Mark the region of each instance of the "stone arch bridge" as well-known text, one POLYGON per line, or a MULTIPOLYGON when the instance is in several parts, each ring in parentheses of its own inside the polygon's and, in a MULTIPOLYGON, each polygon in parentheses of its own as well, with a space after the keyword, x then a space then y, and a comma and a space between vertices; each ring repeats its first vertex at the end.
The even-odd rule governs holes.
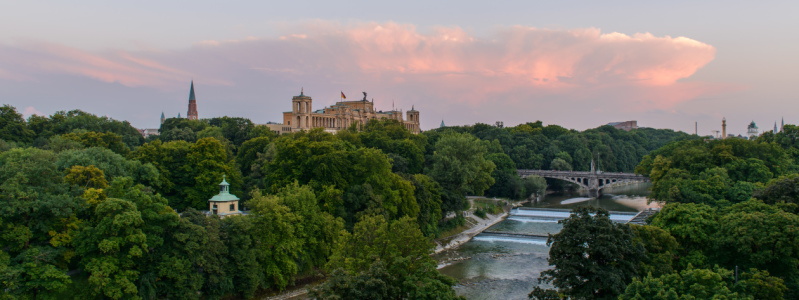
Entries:
POLYGON ((609 173, 598 171, 566 171, 544 170, 528 170, 520 169, 516 171, 521 178, 533 175, 542 177, 562 180, 574 183, 587 190, 592 197, 596 197, 603 188, 637 182, 650 182, 649 178, 633 173, 609 173))

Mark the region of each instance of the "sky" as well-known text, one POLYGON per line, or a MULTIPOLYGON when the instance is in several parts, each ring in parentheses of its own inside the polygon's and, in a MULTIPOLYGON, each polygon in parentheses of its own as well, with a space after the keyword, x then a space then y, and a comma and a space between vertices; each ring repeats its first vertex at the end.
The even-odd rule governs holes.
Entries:
POLYGON ((168 116, 186 115, 190 82, 194 80, 200 117, 234 116, 250 118, 254 123, 282 122, 282 112, 291 109, 290 99, 302 90, 314 99, 314 110, 336 103, 343 91, 348 100, 361 99, 365 90, 379 109, 419 109, 422 130, 438 127, 443 120, 448 126, 501 121, 507 126, 536 121, 581 130, 619 121, 637 120, 639 126, 673 129, 693 133, 696 125, 701 136, 720 129, 721 119, 726 116, 728 133, 744 134, 750 121, 755 121, 762 131, 773 129, 774 123, 799 124, 799 17, 799 1, 396 1, 389 3, 378 1, 142 1, 5 1, 0 2, 0 103, 12 105, 26 116, 76 109, 129 122, 137 128, 157 128, 162 111, 168 116))

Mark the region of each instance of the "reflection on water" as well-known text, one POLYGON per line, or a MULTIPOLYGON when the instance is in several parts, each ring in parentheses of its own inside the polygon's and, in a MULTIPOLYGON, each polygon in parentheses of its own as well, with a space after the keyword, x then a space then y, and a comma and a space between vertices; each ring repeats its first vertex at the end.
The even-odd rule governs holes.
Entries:
POLYGON ((647 204, 646 197, 649 193, 650 183, 641 183, 602 189, 603 194, 598 198, 588 198, 588 194, 584 191, 565 191, 548 194, 542 197, 540 201, 532 203, 526 203, 523 205, 529 207, 552 208, 559 208, 572 209, 583 206, 587 206, 600 207, 610 211, 637 212, 649 208, 654 208, 659 207, 657 203, 647 204))
MULTIPOLYGON (((459 282, 455 287, 457 293, 469 299, 527 299, 527 294, 536 286, 539 273, 549 268, 547 260, 549 248, 546 244, 546 238, 504 236, 488 234, 481 234, 456 249, 438 254, 434 257, 446 267, 439 269, 442 273, 455 279, 459 282)), ((646 204, 649 184, 637 184, 609 189, 598 199, 568 201, 572 199, 587 197, 577 192, 564 192, 547 195, 538 202, 523 205, 530 207, 568 209, 589 205, 619 212, 637 212, 649 207, 657 207, 657 204, 646 204)), ((512 215, 505 220, 489 228, 489 231, 540 235, 555 234, 563 228, 556 220, 569 216, 556 211, 539 213, 520 210, 518 214, 512 215)), ((615 219, 623 219, 628 214, 616 214, 615 219)))

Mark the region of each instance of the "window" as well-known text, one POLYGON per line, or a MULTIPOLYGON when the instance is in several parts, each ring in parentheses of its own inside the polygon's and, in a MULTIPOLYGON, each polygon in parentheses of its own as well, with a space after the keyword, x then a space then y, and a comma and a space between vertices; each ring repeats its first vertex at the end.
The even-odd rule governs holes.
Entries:
POLYGON ((228 210, 233 211, 237 210, 235 208, 235 204, 230 204, 230 209, 228 210))

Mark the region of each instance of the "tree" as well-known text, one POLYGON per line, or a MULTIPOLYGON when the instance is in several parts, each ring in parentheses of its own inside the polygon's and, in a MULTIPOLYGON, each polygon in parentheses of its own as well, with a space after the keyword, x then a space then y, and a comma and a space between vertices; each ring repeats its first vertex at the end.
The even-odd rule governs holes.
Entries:
POLYGON ((382 215, 366 216, 356 224, 352 234, 345 233, 326 267, 334 272, 334 277, 319 287, 315 294, 326 299, 341 299, 351 295, 370 295, 382 299, 459 299, 451 288, 455 281, 438 272, 435 260, 429 255, 432 249, 432 245, 419 229, 416 221, 409 217, 405 217, 389 222, 382 215), (347 283, 363 286, 363 290, 355 290, 348 288, 347 283), (367 280, 370 276, 376 278, 367 280))
POLYGON ((751 299, 751 298, 731 291, 727 283, 722 279, 727 278, 731 275, 731 271, 720 269, 716 270, 702 269, 695 269, 691 267, 678 273, 669 274, 658 277, 654 277, 650 274, 643 278, 643 280, 636 278, 627 287, 623 294, 617 299, 624 300, 639 300, 647 299, 660 300, 683 299, 751 299))
POLYGON ((550 248, 548 262, 554 268, 541 273, 540 282, 550 282, 563 293, 574 298, 597 299, 614 299, 623 292, 628 282, 638 274, 638 266, 645 257, 643 245, 634 242, 635 235, 628 225, 616 223, 610 220, 608 211, 600 208, 581 207, 574 210, 569 218, 559 221, 564 227, 559 233, 548 237, 547 244, 550 248))
POLYGON ((714 243, 714 233, 717 231, 719 224, 714 217, 716 210, 709 206, 704 204, 675 204, 677 203, 664 206, 659 213, 655 215, 651 225, 665 230, 673 237, 674 237, 680 246, 678 253, 680 269, 687 267, 688 264, 701 267, 711 267, 708 259, 704 252, 712 247, 714 243))
POLYGON ((0 107, 0 139, 7 141, 30 143, 36 135, 32 130, 28 128, 26 123, 21 114, 17 112, 15 107, 6 104, 0 107))
POLYGON ((785 279, 793 298, 797 296, 796 291, 799 287, 799 282, 791 279, 799 277, 799 217, 795 214, 786 212, 776 207, 768 205, 758 200, 753 199, 748 201, 732 205, 719 220, 719 226, 714 239, 714 246, 713 257, 722 265, 728 268, 733 268, 737 265, 745 269, 754 268, 767 271, 772 275, 785 279))
POLYGON ((485 159, 486 149, 474 136, 467 134, 460 134, 454 133, 443 136, 435 145, 435 151, 431 159, 432 165, 425 173, 441 184, 444 191, 442 201, 444 211, 454 211, 463 209, 465 205, 465 194, 480 195, 496 181, 490 176, 495 168, 494 163, 485 159))
POLYGON ((129 298, 133 299, 138 298, 138 290, 136 284, 140 274, 137 267, 148 249, 147 238, 142 229, 144 222, 134 203, 120 199, 110 198, 99 204, 95 210, 95 217, 92 221, 92 225, 82 230, 77 240, 77 252, 81 257, 81 264, 85 271, 89 273, 89 283, 92 287, 95 294, 115 299, 129 298))

